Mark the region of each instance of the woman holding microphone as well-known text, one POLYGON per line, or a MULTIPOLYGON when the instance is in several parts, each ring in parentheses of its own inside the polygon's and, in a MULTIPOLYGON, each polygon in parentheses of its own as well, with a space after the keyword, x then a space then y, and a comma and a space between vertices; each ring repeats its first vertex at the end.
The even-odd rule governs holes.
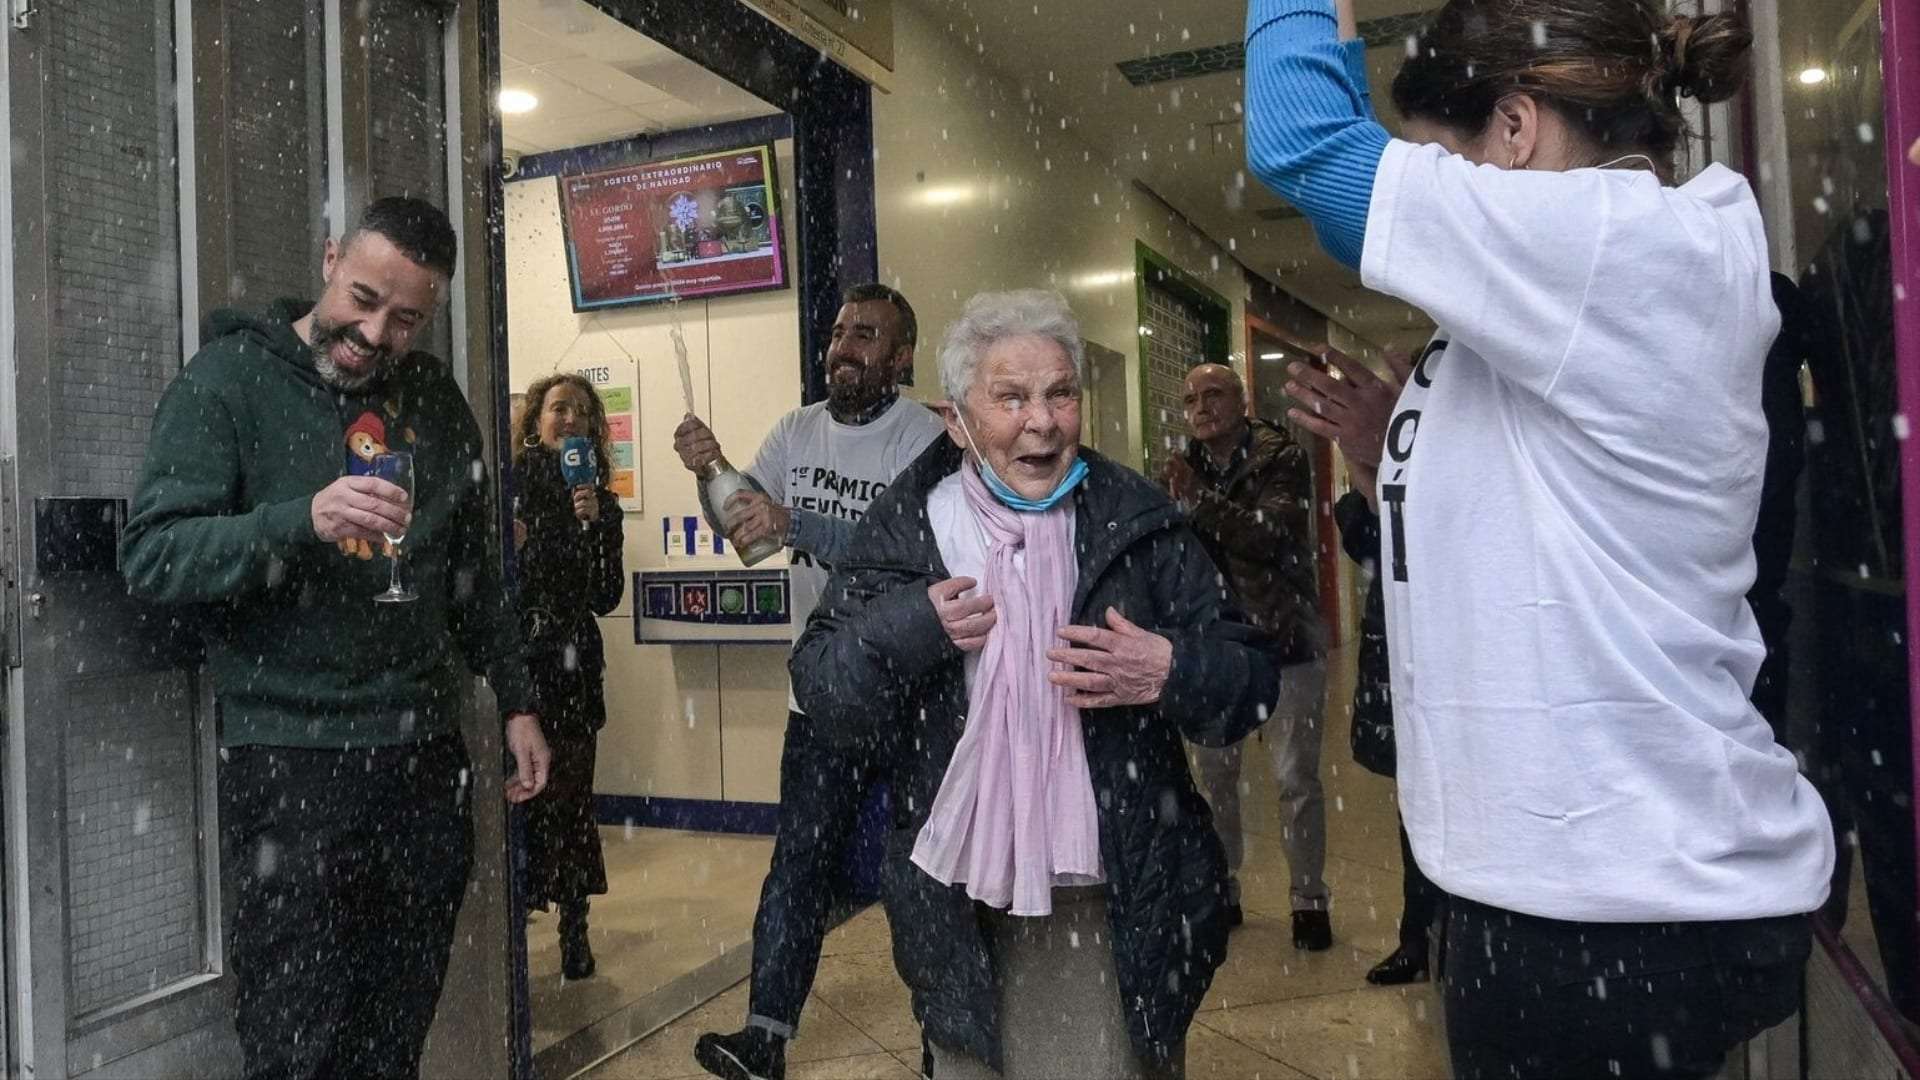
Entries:
POLYGON ((593 782, 598 732, 606 722, 602 682, 604 650, 595 618, 618 606, 624 586, 622 512, 617 497, 605 486, 610 467, 608 426, 601 400, 580 376, 564 372, 539 379, 527 390, 525 409, 515 426, 514 467, 517 502, 515 530, 519 553, 519 600, 528 666, 553 755, 549 786, 543 797, 527 804, 528 905, 541 909, 558 904, 563 977, 578 980, 593 975, 595 965, 587 934, 588 897, 608 891, 593 801, 593 782), (563 463, 569 440, 592 443, 591 483, 574 483, 587 462, 563 463))
MULTIPOLYGON (((1777 328, 1759 209, 1744 178, 1716 164, 1676 187, 1671 156, 1685 134, 1677 99, 1724 100, 1744 81, 1749 34, 1732 16, 1671 17, 1653 0, 1450 0, 1410 46, 1392 91, 1408 141, 1394 139, 1371 117, 1349 0, 1252 0, 1248 21, 1247 133, 1251 170, 1312 220, 1323 246, 1374 288, 1424 309, 1440 327, 1372 445, 1346 448, 1378 468, 1355 473, 1380 510, 1400 796, 1416 862, 1449 895, 1446 1009, 1455 1077, 1710 1076, 1732 1046, 1790 1015, 1834 855, 1826 810, 1747 698, 1764 650, 1744 595, 1755 574, 1750 540, 1768 442, 1759 375, 1777 328)), ((1345 381, 1296 370, 1303 423, 1338 441, 1378 427, 1379 382, 1354 365, 1345 381)))

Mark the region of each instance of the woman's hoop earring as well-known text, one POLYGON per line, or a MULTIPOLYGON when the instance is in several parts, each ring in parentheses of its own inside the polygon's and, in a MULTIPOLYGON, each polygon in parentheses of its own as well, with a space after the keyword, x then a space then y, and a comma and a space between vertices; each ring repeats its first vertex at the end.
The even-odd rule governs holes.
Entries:
POLYGON ((540 445, 540 440, 538 436, 534 434, 529 434, 523 438, 523 445, 528 448, 533 448, 540 445))

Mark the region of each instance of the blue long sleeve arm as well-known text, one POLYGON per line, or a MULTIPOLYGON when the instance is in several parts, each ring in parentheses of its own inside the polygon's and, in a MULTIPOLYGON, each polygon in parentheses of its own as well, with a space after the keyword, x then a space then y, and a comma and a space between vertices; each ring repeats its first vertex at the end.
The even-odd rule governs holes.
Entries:
POLYGON ((1363 41, 1337 41, 1338 24, 1330 0, 1252 0, 1247 17, 1245 122, 1249 168, 1257 178, 1308 217, 1324 250, 1343 263, 1358 270, 1364 242, 1365 224, 1377 167, 1391 137, 1373 116, 1365 68, 1363 41))

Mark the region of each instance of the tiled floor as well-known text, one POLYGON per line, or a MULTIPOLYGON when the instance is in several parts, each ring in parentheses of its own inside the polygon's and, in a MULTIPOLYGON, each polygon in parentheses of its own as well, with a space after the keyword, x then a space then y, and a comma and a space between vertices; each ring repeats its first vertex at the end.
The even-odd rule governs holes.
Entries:
POLYGON ((588 926, 598 970, 592 979, 569 982, 561 978, 556 912, 534 913, 528 925, 529 987, 535 1053, 601 1020, 750 939, 755 907, 772 849, 772 838, 695 833, 639 828, 603 827, 601 833, 609 883, 609 894, 593 899, 588 926))
MULTIPOLYGON (((1231 939, 1231 952, 1188 1036, 1187 1075, 1194 1080, 1261 1078, 1272 1080, 1445 1077, 1447 1073, 1438 999, 1430 984, 1391 989, 1366 986, 1363 973, 1392 949, 1400 906, 1397 842, 1391 785, 1351 764, 1344 706, 1330 714, 1322 769, 1328 801, 1330 867, 1336 945, 1324 954, 1299 953, 1290 946, 1290 909, 1272 784, 1264 753, 1247 755, 1249 864, 1242 876, 1247 922, 1231 939)), ((830 935, 799 1037, 790 1046, 788 1075, 795 1080, 914 1077, 920 1060, 919 1037, 904 988, 893 971, 885 915, 874 907, 830 935)), ((703 1030, 735 1030, 744 1019, 746 987, 741 984, 591 1072, 593 1080, 668 1080, 703 1076, 691 1058, 693 1042, 703 1030)), ((1351 657, 1342 657, 1348 670, 1332 695, 1338 704, 1350 700, 1351 657)))

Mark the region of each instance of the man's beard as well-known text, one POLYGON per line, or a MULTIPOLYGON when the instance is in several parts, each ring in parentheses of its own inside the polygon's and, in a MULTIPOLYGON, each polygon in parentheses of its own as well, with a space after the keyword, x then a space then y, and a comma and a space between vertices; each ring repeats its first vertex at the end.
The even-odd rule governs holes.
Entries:
POLYGON ((884 382, 871 381, 873 373, 863 370, 857 378, 847 380, 833 379, 830 365, 828 387, 828 403, 831 412, 843 419, 869 412, 882 403, 890 400, 897 392, 897 387, 891 379, 884 382))
POLYGON ((313 340, 310 347, 316 372, 329 386, 341 391, 358 392, 373 383, 382 374, 390 352, 383 347, 375 348, 365 341, 354 327, 332 323, 317 315, 312 320, 311 332, 313 340), (332 346, 342 341, 348 341, 362 348, 370 348, 372 352, 366 371, 358 373, 344 371, 331 356, 332 346))

